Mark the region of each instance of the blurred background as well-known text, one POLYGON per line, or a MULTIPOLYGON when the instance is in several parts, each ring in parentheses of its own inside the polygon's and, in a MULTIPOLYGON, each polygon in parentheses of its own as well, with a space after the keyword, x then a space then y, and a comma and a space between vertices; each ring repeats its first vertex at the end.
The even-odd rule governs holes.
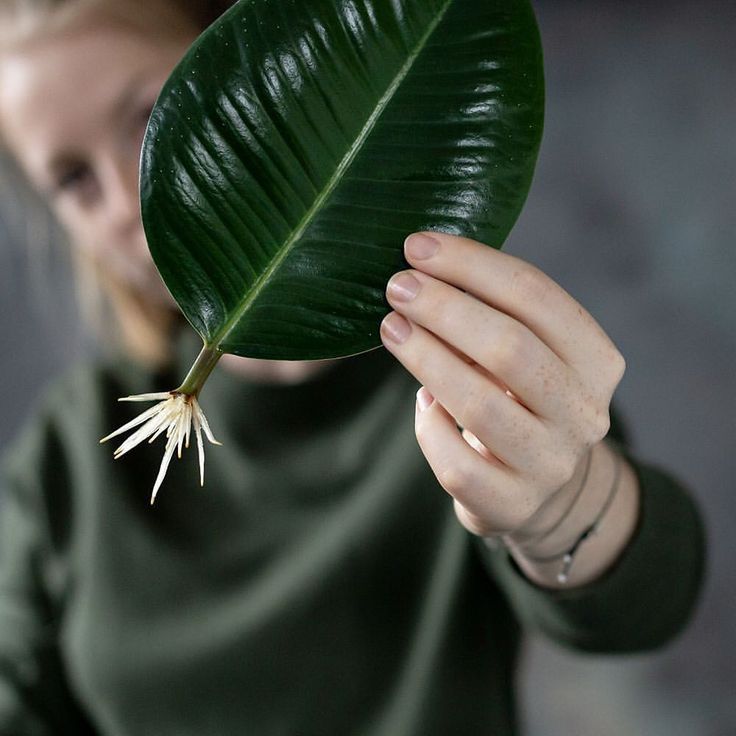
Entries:
MULTIPOLYGON (((736 23, 736 2, 721 0, 649 2, 535 0, 546 55, 547 121, 537 174, 528 202, 506 248, 542 267, 593 313, 627 357, 628 370, 615 399, 630 429, 638 456, 670 469, 690 486, 704 513, 709 533, 709 571, 699 611, 688 630, 664 651, 648 655, 596 657, 568 653, 537 639, 529 641, 520 678, 526 736, 735 736, 736 727, 736 505, 733 500, 736 471, 736 23)), ((79 326, 60 237, 43 209, 32 205, 24 186, 6 163, 0 162, 0 422, 0 452, 18 429, 43 385, 72 362, 82 359, 91 349, 79 326)))

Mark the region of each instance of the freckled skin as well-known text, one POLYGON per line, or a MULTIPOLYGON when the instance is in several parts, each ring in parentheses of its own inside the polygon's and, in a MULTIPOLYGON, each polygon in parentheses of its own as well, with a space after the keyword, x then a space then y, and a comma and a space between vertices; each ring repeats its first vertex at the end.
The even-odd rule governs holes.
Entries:
MULTIPOLYGON (((411 269, 396 275, 387 287, 387 299, 394 310, 381 325, 384 344, 426 388, 416 419, 417 439, 431 467, 453 498, 458 519, 474 534, 505 537, 525 572, 542 585, 556 585, 553 573, 530 562, 531 548, 514 546, 514 540, 529 540, 544 529, 555 531, 543 538, 546 549, 569 543, 598 511, 614 472, 616 456, 604 441, 610 400, 623 372, 623 359, 599 325, 575 300, 538 269, 516 258, 463 238, 432 232, 436 247, 422 246, 431 256, 415 255, 423 233, 408 237, 404 250, 411 269), (590 458, 589 474, 582 473, 590 458), (584 480, 586 493, 578 493, 584 480)), ((638 506, 638 488, 629 467, 606 534, 601 534, 587 564, 579 566, 577 582, 590 580, 606 568, 624 547, 634 527, 638 506)))

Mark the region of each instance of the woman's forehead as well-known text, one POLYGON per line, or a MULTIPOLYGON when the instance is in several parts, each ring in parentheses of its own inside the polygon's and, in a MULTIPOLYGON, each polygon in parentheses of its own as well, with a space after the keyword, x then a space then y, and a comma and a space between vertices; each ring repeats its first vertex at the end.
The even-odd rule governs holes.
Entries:
POLYGON ((196 28, 169 2, 162 0, 124 0, 123 11, 119 0, 61 3, 82 9, 66 15, 63 21, 53 19, 49 13, 49 23, 37 22, 33 31, 21 40, 6 44, 0 43, 0 106, 4 102, 3 97, 13 96, 16 100, 49 97, 49 102, 59 102, 58 97, 72 96, 65 104, 75 103, 83 107, 90 93, 100 96, 116 94, 115 85, 147 70, 155 71, 159 66, 167 66, 169 71, 180 55, 196 35, 196 28))
POLYGON ((170 35, 191 34, 193 20, 183 9, 183 4, 177 0, 30 0, 26 2, 6 0, 6 5, 0 4, 0 49, 6 49, 14 44, 23 43, 68 29, 72 29, 86 23, 93 26, 105 23, 120 27, 126 26, 143 31, 152 31, 157 35, 170 35))
POLYGON ((95 25, 84 24, 36 38, 0 56, 0 123, 4 137, 32 174, 45 165, 58 146, 70 147, 89 143, 109 125, 114 126, 122 109, 149 80, 156 85, 163 81, 186 47, 186 43, 139 32, 120 24, 99 23, 95 25))

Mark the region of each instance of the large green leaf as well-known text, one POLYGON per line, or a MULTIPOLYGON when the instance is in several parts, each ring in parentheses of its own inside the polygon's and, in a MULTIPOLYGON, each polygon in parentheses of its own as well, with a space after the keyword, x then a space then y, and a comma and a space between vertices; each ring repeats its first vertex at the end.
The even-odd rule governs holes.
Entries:
POLYGON ((388 308, 384 296, 386 281, 403 266, 402 243, 407 233, 428 228, 462 234, 500 248, 528 192, 541 134, 543 111, 543 76, 540 44, 533 13, 527 0, 241 0, 199 38, 167 82, 152 115, 143 148, 141 182, 142 211, 151 253, 170 291, 207 346, 217 350, 261 358, 306 359, 334 357, 363 351, 379 345, 378 326, 388 308))

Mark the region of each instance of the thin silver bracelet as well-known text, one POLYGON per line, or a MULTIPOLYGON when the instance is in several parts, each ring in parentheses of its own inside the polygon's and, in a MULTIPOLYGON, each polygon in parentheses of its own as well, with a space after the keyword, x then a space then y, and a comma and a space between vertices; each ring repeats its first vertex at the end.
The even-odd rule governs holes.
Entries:
POLYGON ((534 562, 552 562, 562 558, 562 566, 557 575, 557 581, 561 584, 567 583, 572 565, 580 545, 587 539, 596 532, 616 496, 620 483, 621 468, 622 462, 620 455, 614 452, 614 479, 605 501, 598 514, 591 524, 580 534, 570 547, 559 553, 546 556, 534 556, 526 555, 527 559, 534 562))

